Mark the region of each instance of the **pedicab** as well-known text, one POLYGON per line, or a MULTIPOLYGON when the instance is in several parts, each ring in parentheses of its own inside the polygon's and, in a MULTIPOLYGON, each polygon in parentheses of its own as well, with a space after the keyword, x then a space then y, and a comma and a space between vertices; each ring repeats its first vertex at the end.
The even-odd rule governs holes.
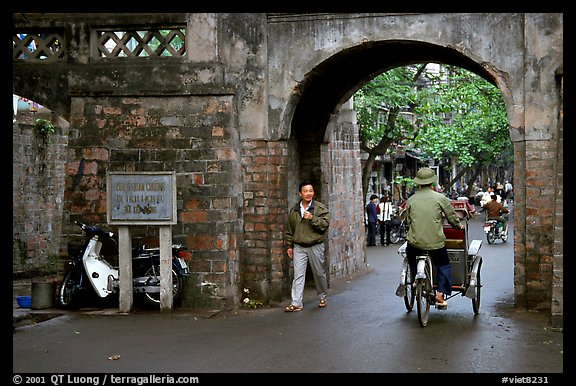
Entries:
MULTIPOLYGON (((479 314, 482 287, 480 273, 483 258, 478 254, 483 241, 475 239, 469 242, 468 235, 468 220, 474 216, 475 212, 467 201, 459 200, 450 200, 460 220, 465 225, 463 230, 454 229, 444 218, 443 228, 446 239, 445 243, 450 260, 451 270, 452 294, 447 296, 446 301, 458 295, 471 299, 474 314, 479 314)), ((412 311, 416 301, 419 321, 422 327, 426 326, 428 322, 430 307, 440 308, 436 305, 436 269, 429 256, 425 253, 421 256, 417 256, 417 272, 411 273, 406 252, 407 241, 397 250, 403 259, 400 281, 395 294, 404 299, 405 306, 408 312, 412 311)))

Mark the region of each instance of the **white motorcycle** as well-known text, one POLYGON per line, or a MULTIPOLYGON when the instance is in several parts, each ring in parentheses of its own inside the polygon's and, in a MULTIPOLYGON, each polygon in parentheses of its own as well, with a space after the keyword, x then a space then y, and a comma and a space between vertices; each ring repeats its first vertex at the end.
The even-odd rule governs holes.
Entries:
MULTIPOLYGON (((87 236, 87 240, 83 247, 70 263, 72 267, 63 279, 58 296, 59 304, 65 308, 69 308, 80 305, 88 297, 96 295, 96 299, 117 299, 119 292, 119 270, 106 261, 100 254, 102 247, 102 240, 110 240, 114 242, 113 233, 92 225, 76 222, 87 236)), ((133 289, 135 294, 141 295, 146 302, 152 305, 160 305, 160 248, 137 247, 132 250, 133 289)), ((187 264, 183 258, 186 250, 183 245, 172 245, 172 270, 173 300, 179 299, 182 295, 184 278, 190 275, 187 264)))

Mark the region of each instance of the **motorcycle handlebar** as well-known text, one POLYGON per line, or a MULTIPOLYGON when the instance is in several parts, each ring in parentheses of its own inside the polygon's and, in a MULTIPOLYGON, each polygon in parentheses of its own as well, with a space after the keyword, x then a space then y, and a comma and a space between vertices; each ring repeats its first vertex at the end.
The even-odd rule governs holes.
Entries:
POLYGON ((113 237, 114 233, 112 232, 106 231, 94 225, 87 224, 76 221, 75 220, 75 224, 79 226, 84 232, 100 236, 110 238, 110 239, 113 237))

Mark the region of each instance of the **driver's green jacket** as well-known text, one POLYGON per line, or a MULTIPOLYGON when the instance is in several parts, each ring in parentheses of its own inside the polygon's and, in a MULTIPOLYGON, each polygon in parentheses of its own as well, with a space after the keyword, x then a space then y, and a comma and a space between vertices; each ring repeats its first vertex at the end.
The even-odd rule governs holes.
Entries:
POLYGON ((447 197, 442 194, 435 191, 429 186, 422 186, 418 191, 407 200, 406 209, 407 220, 409 228, 407 236, 407 240, 409 244, 417 248, 425 250, 432 250, 444 247, 446 238, 443 231, 443 215, 454 228, 460 229, 460 223, 454 208, 447 197))

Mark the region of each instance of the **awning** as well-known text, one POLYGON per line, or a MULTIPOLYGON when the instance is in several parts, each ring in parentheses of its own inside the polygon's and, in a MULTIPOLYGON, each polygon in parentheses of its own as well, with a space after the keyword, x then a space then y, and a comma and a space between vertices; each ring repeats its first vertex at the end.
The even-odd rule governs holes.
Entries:
POLYGON ((418 152, 419 151, 413 150, 408 150, 407 148, 406 153, 407 157, 408 156, 419 160, 425 162, 429 160, 429 158, 426 154, 418 152))

